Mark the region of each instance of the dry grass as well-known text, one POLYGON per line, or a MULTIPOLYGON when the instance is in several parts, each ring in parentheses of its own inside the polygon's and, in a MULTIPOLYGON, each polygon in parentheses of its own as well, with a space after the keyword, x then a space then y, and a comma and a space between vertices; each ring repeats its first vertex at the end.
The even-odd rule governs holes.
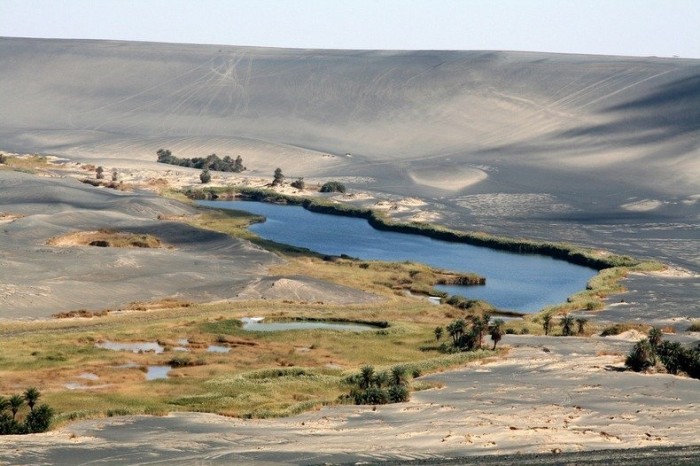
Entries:
POLYGON ((76 232, 52 238, 47 243, 48 245, 62 247, 81 246, 113 247, 118 248, 160 248, 165 246, 158 238, 153 235, 147 234, 137 234, 126 232, 119 232, 103 229, 96 231, 90 231, 76 232))
POLYGON ((0 169, 8 169, 28 173, 36 173, 48 167, 50 163, 47 157, 36 155, 3 155, 3 163, 0 163, 0 169))

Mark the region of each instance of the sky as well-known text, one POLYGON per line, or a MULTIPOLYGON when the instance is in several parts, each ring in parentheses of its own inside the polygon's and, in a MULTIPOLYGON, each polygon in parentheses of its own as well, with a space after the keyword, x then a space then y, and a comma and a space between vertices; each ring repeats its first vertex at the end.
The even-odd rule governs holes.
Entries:
POLYGON ((457 50, 515 50, 590 54, 700 58, 700 0, 0 0, 0 36, 90 39, 109 39, 185 43, 240 45, 299 48, 421 50, 432 49, 457 50))

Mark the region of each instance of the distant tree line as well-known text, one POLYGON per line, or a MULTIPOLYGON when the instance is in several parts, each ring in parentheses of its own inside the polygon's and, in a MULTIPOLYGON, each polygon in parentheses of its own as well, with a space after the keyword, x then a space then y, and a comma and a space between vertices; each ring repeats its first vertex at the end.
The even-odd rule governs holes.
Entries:
POLYGON ((231 172, 239 173, 246 170, 242 158, 238 155, 234 160, 229 156, 225 156, 221 158, 214 153, 206 157, 184 158, 180 158, 172 155, 171 151, 166 149, 159 149, 157 152, 157 162, 162 163, 185 167, 201 169, 210 171, 231 172))
POLYGON ((7 398, 0 396, 0 435, 7 435, 26 434, 44 432, 49 428, 53 415, 53 410, 47 404, 36 405, 41 394, 36 388, 30 387, 22 394, 15 394, 7 398), (29 412, 25 414, 22 423, 19 416, 25 403, 29 408, 29 412))

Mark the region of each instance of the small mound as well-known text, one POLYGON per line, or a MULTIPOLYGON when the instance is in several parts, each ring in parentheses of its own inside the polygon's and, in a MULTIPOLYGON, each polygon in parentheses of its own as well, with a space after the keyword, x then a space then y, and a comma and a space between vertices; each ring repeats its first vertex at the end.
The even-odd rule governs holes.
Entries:
POLYGON ((290 300, 300 302, 320 302, 338 304, 365 303, 377 301, 377 297, 359 290, 303 276, 283 277, 267 277, 252 284, 238 294, 238 298, 249 299, 290 300))
POLYGON ((106 230, 100 230, 98 231, 76 232, 57 237, 51 238, 47 243, 48 245, 61 247, 82 246, 106 247, 125 248, 159 248, 163 247, 162 242, 157 237, 147 234, 137 234, 125 232, 117 232, 106 230))

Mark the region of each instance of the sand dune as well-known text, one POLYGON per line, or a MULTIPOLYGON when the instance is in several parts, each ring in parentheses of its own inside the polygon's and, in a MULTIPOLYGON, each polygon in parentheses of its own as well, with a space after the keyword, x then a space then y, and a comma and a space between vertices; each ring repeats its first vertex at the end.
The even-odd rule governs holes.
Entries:
POLYGON ((504 159, 548 169, 550 165, 615 169, 618 164, 642 160, 647 169, 630 171, 636 182, 649 182, 640 175, 654 173, 657 180, 676 179, 673 188, 697 187, 700 173, 697 138, 700 123, 699 60, 635 58, 503 52, 395 52, 295 50, 242 47, 91 41, 40 40, 3 38, 0 43, 0 102, 4 108, 0 128, 5 148, 76 155, 87 158, 120 157, 142 160, 152 159, 157 148, 166 145, 182 155, 227 154, 242 153, 252 171, 270 169, 263 161, 272 159, 288 170, 303 164, 304 170, 338 170, 324 155, 341 156, 350 153, 358 157, 340 160, 363 172, 367 163, 399 160, 406 163, 449 156, 463 162, 504 159))

